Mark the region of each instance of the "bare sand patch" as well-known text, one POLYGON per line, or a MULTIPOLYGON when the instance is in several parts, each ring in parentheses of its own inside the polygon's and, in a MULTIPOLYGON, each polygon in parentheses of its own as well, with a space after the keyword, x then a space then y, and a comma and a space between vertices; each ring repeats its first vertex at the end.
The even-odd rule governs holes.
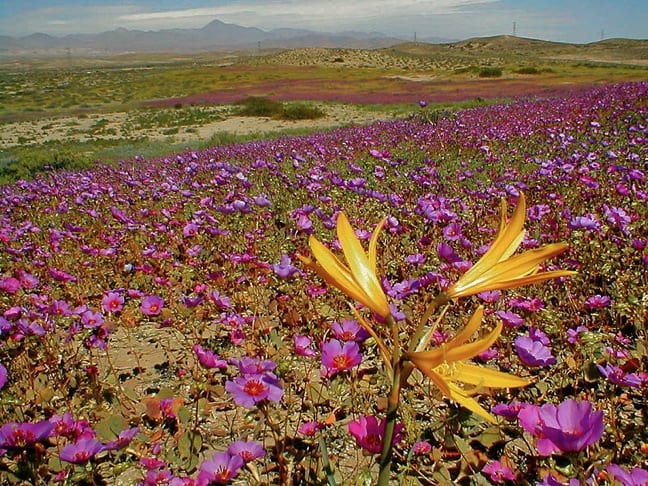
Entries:
POLYGON ((266 133, 292 129, 323 129, 352 124, 364 124, 379 120, 392 118, 393 114, 387 111, 371 111, 359 106, 343 104, 322 104, 322 108, 326 114, 323 118, 311 120, 280 120, 264 117, 247 117, 232 115, 230 105, 225 105, 213 107, 214 113, 220 116, 220 120, 193 125, 173 126, 163 126, 143 129, 133 128, 132 119, 142 113, 124 112, 94 114, 81 117, 67 116, 45 119, 7 123, 3 124, 0 134, 0 149, 5 149, 20 145, 33 145, 53 141, 74 141, 81 142, 100 139, 113 140, 147 138, 151 140, 167 140, 171 138, 177 142, 191 142, 199 140, 207 140, 215 133, 224 132, 240 135, 259 133, 266 133))

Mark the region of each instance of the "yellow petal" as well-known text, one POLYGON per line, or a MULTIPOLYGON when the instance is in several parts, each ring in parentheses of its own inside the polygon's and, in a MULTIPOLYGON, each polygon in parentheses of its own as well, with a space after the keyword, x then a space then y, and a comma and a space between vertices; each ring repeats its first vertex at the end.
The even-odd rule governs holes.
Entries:
POLYGON ((479 354, 487 349, 497 340, 501 333, 503 325, 501 320, 496 327, 485 337, 476 341, 458 346, 449 348, 446 352, 446 361, 449 363, 466 360, 471 358, 479 354))
POLYGON ((479 327, 481 323, 483 316, 483 312, 484 308, 480 305, 475 311, 464 328, 452 339, 451 343, 454 345, 459 345, 469 340, 479 327))
POLYGON ((377 273, 376 263, 377 257, 377 243, 379 234, 388 218, 384 217, 379 223, 374 230, 371 237, 369 245, 368 256, 372 272, 375 274, 377 273))
POLYGON ((459 387, 453 384, 450 384, 450 388, 451 392, 449 396, 453 400, 477 415, 487 420, 492 423, 496 423, 495 418, 488 412, 475 400, 469 396, 459 387))
POLYGON ((505 200, 502 205, 502 213, 501 217, 500 230, 493 243, 483 256, 467 272, 463 274, 459 281, 470 281, 477 277, 501 260, 505 253, 512 254, 518 247, 511 244, 518 240, 521 241, 520 234, 522 230, 526 214, 526 202, 524 194, 521 192, 518 202, 511 219, 508 224, 504 225, 503 222, 506 216, 506 205, 505 200))
POLYGON ((494 388, 514 388, 526 386, 530 383, 528 380, 514 375, 497 371, 486 367, 478 366, 468 363, 458 363, 451 375, 447 379, 473 385, 494 388))
POLYGON ((425 370, 420 369, 421 372, 431 379, 434 384, 438 387, 442 394, 448 397, 452 397, 451 396, 450 384, 444 380, 444 378, 431 369, 425 370))
MULTIPOLYGON (((369 307, 384 317, 390 313, 388 302, 375 273, 375 247, 376 243, 374 241, 374 262, 372 266, 362 246, 344 213, 339 213, 337 221, 337 232, 340 243, 353 278, 371 301, 373 303, 369 307)), ((371 239, 377 239, 377 233, 375 232, 371 239)))
MULTIPOLYGON (((386 309, 386 313, 389 313, 389 304, 376 275, 375 271, 369 261, 352 227, 344 213, 339 213, 337 221, 337 232, 344 255, 351 271, 353 278, 375 304, 381 308, 386 309)), ((382 316, 386 314, 381 312, 382 316)), ((375 262, 373 266, 375 269, 375 262)))
MULTIPOLYGON (((435 368, 446 361, 451 367, 453 363, 472 358, 490 347, 497 339, 501 333, 502 327, 501 321, 486 337, 470 343, 455 346, 455 339, 434 349, 417 352, 406 352, 406 356, 420 368, 435 368)), ((472 325, 481 321, 481 315, 479 315, 480 319, 471 319, 472 325)), ((480 308, 473 316, 477 315, 480 308)))

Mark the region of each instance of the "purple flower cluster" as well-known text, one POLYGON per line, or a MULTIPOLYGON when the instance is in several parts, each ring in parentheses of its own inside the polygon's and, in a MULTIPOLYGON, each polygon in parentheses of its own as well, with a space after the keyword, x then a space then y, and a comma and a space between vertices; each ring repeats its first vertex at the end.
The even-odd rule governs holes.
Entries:
POLYGON ((277 364, 269 360, 260 360, 256 358, 251 358, 245 357, 238 360, 233 360, 232 363, 236 365, 241 375, 232 380, 228 380, 225 385, 225 389, 232 394, 234 401, 238 406, 249 407, 254 407, 257 403, 266 401, 275 402, 279 402, 283 395, 283 389, 278 378, 273 372, 277 364))
POLYGON ((49 419, 33 423, 29 422, 8 422, 0 427, 0 456, 7 453, 20 452, 32 448, 38 443, 51 439, 61 439, 61 447, 59 451, 59 458, 63 461, 75 464, 85 464, 101 452, 122 449, 128 445, 139 432, 139 426, 122 430, 114 440, 107 442, 102 442, 97 439, 95 430, 91 427, 87 421, 74 419, 71 414, 66 413, 61 416, 55 415, 49 419))

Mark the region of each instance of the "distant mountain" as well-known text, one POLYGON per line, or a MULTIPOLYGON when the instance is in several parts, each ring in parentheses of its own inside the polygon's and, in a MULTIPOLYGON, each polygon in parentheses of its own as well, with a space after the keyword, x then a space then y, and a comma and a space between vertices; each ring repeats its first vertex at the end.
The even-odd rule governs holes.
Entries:
POLYGON ((398 43, 402 40, 379 33, 346 32, 342 33, 326 33, 300 29, 276 29, 268 32, 260 29, 225 23, 218 20, 214 20, 200 29, 173 29, 153 31, 130 30, 122 28, 96 34, 76 34, 58 37, 37 33, 24 37, 17 38, 5 36, 0 37, 0 50, 17 54, 55 53, 60 52, 93 54, 133 52, 176 52, 221 51, 240 49, 268 48, 325 47, 374 48, 384 47, 398 43))

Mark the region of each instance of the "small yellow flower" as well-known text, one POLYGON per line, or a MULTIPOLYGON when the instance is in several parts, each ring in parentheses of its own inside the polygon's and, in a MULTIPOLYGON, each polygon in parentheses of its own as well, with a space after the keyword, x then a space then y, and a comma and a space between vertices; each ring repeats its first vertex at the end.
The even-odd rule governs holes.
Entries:
POLYGON ((495 423, 495 418, 480 405, 476 400, 471 397, 480 387, 509 388, 526 386, 529 382, 522 378, 464 362, 489 348, 497 339, 501 333, 502 327, 501 321, 486 337, 473 342, 466 343, 479 327, 483 316, 483 308, 481 305, 475 312, 464 329, 454 339, 431 350, 423 351, 405 351, 405 357, 426 376, 430 378, 443 394, 449 398, 489 421, 495 423), (465 387, 465 385, 473 385, 472 389, 465 387))
POLYGON ((324 245, 311 235, 309 239, 309 245, 316 262, 307 257, 299 255, 300 260, 319 275, 329 284, 337 288, 351 298, 359 302, 385 319, 390 313, 389 305, 376 273, 376 250, 378 235, 386 220, 384 218, 377 226, 372 234, 367 255, 364 250, 348 220, 344 213, 339 213, 337 220, 337 235, 348 266, 343 263, 324 245))
POLYGON ((469 296, 485 291, 510 289, 554 278, 575 275, 575 271, 559 270, 544 272, 538 272, 541 263, 565 251, 569 246, 563 243, 550 244, 515 255, 513 255, 520 245, 525 235, 523 227, 526 215, 526 202, 522 192, 510 221, 506 223, 507 204, 502 200, 500 228, 495 240, 487 252, 446 291, 446 295, 451 299, 469 296))

